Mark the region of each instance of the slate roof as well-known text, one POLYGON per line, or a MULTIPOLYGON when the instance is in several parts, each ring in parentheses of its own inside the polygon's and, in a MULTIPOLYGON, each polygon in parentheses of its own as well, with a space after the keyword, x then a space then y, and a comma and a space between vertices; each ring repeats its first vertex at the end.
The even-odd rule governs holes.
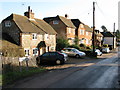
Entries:
POLYGON ((101 32, 101 34, 105 37, 116 37, 110 32, 101 32))
POLYGON ((37 33, 46 34, 44 33, 52 34, 56 34, 55 30, 48 24, 44 21, 39 19, 30 20, 25 16, 14 14, 12 14, 5 19, 3 21, 7 19, 7 20, 11 19, 10 20, 12 19, 14 21, 21 31, 22 32, 37 33), (43 24, 44 22, 44 26, 43 24))
POLYGON ((45 20, 48 24, 50 21, 57 20, 61 20, 67 27, 76 28, 72 22, 71 19, 68 19, 62 16, 57 15, 56 17, 49 17, 42 19, 45 20))

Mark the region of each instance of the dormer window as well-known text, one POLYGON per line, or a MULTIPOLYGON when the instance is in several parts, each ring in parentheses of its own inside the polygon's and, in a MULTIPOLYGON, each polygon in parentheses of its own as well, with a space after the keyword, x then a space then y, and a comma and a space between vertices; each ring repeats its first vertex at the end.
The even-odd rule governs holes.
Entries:
POLYGON ((11 26, 11 22, 9 21, 5 21, 5 27, 10 27, 11 26))
POLYGON ((58 20, 54 20, 53 23, 54 24, 59 24, 59 21, 58 20))
POLYGON ((37 39, 37 33, 33 33, 32 35, 32 39, 37 39))

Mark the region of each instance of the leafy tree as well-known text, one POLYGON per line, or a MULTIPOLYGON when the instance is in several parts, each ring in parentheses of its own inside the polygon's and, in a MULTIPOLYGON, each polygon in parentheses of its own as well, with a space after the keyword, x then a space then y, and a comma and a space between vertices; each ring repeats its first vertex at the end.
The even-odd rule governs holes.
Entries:
POLYGON ((101 27, 103 30, 103 32, 107 32, 108 31, 106 27, 103 25, 101 27))
POLYGON ((115 33, 117 40, 118 42, 120 39, 120 30, 117 30, 115 33))
POLYGON ((77 46, 79 44, 79 40, 78 36, 75 36, 75 40, 74 41, 77 46))
POLYGON ((68 40, 61 38, 60 38, 56 40, 57 44, 56 45, 56 50, 59 51, 63 49, 64 48, 69 46, 68 40))

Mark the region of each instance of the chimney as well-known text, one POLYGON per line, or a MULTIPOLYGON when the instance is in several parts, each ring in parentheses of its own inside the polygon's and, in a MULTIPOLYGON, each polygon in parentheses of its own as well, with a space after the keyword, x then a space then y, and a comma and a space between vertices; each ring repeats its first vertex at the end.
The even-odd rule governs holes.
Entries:
POLYGON ((68 16, 69 15, 65 14, 65 18, 68 18, 68 16))
POLYGON ((24 15, 25 16, 29 18, 30 19, 34 19, 34 12, 33 14, 31 9, 30 11, 30 6, 28 6, 28 11, 25 12, 24 15))

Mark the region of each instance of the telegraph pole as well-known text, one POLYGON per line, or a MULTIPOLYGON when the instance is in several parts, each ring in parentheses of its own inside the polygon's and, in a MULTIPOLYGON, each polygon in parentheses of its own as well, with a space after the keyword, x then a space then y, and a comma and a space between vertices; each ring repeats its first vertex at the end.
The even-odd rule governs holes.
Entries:
POLYGON ((95 2, 93 2, 93 34, 92 39, 93 41, 92 40, 93 49, 93 53, 95 53, 95 2))
POLYGON ((114 24, 113 35, 113 50, 115 48, 114 45, 114 41, 115 29, 115 22, 114 24))

